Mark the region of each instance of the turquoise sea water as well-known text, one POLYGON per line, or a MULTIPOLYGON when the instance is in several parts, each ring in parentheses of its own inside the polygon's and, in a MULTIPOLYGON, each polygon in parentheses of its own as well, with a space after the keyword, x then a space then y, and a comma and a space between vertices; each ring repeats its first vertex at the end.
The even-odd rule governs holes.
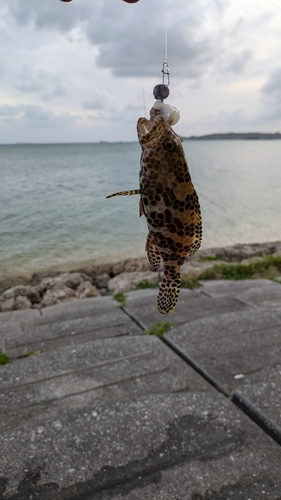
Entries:
MULTIPOLYGON (((116 191, 138 187, 138 178, 140 151, 139 143, 100 143, 94 144, 19 145, 0 146, 0 277, 25 274, 55 268, 67 269, 74 268, 87 263, 117 261, 123 258, 143 255, 147 230, 144 218, 138 218, 138 196, 106 199, 106 195, 116 191)), ((200 199, 203 219, 203 247, 221 246, 229 244, 281 240, 281 141, 187 141, 183 143, 192 177, 200 199)))

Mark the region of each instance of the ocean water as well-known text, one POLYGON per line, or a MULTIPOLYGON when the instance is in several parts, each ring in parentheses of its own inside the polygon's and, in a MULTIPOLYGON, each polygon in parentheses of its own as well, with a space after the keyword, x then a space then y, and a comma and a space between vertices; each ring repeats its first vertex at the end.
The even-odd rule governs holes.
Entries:
MULTIPOLYGON (((44 145, 0 145, 0 278, 18 275, 28 275, 35 271, 76 268, 84 264, 116 261, 129 257, 145 256, 144 248, 147 231, 145 219, 138 216, 138 196, 105 199, 109 193, 138 187, 140 147, 137 143, 64 144, 44 145)), ((281 141, 223 141, 187 141, 183 143, 193 182, 199 195, 203 220, 203 247, 223 246, 227 244, 273 241, 281 239, 281 141)))

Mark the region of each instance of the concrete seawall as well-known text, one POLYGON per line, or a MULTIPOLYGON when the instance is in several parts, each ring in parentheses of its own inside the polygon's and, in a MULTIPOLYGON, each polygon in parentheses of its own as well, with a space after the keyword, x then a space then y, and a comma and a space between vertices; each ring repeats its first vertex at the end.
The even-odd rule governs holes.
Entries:
POLYGON ((0 424, 1 428, 0 499, 11 500, 39 499, 44 500, 144 499, 165 500, 256 500, 281 498, 281 366, 280 361, 281 339, 281 285, 268 280, 208 281, 198 290, 182 290, 177 308, 169 317, 163 318, 154 307, 157 290, 140 290, 127 293, 125 307, 121 309, 111 297, 88 298, 56 305, 42 309, 5 312, 0 317, 1 345, 12 362, 0 367, 0 424), (142 334, 144 329, 164 319, 174 325, 162 338, 142 334))

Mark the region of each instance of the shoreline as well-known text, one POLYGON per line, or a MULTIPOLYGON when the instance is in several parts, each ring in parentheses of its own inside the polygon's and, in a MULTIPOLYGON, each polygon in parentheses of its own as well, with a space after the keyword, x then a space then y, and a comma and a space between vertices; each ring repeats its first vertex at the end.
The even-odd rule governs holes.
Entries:
MULTIPOLYGON (((133 255, 128 255, 121 259, 113 259, 100 257, 96 258, 70 262, 65 264, 56 264, 44 267, 27 270, 20 272, 12 271, 8 273, 0 274, 0 294, 4 282, 29 283, 34 279, 34 276, 53 276, 68 272, 76 272, 91 267, 99 269, 107 268, 109 266, 113 267, 123 262, 126 262, 147 259, 145 251, 141 251, 137 254, 132 251, 133 255)), ((281 249, 281 240, 272 241, 243 243, 238 243, 220 246, 205 247, 201 245, 200 249, 186 262, 194 262, 207 255, 211 256, 222 257, 226 260, 233 258, 238 261, 247 257, 244 255, 253 256, 259 256, 261 251, 266 255, 273 252, 269 248, 273 246, 281 249)))
MULTIPOLYGON (((0 312, 33 308, 40 309, 44 307, 65 301, 105 295, 112 295, 116 293, 123 293, 133 289, 141 283, 146 282, 153 286, 157 283, 157 272, 153 270, 145 257, 130 258, 102 264, 91 264, 84 266, 71 267, 67 266, 63 269, 49 270, 33 273, 29 278, 22 276, 0 279, 0 312)), ((281 241, 263 243, 252 243, 238 244, 221 247, 215 247, 198 250, 182 267, 182 276, 187 275, 194 278, 204 271, 220 263, 246 263, 259 257, 277 255, 281 257, 281 241)))

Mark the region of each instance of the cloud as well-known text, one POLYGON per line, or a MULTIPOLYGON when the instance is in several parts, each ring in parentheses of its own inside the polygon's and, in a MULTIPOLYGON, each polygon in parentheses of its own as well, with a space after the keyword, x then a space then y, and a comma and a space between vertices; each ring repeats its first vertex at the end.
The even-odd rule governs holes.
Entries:
POLYGON ((49 81, 49 89, 42 94, 42 100, 46 101, 50 100, 54 97, 61 97, 67 95, 67 91, 65 81, 64 75, 60 72, 58 72, 58 73, 51 77, 49 81))
POLYGON ((21 106, 2 105, 4 106, 0 106, 0 118, 15 117, 19 115, 23 110, 23 107, 21 106))
MULTIPOLYGON (((51 2, 12 0, 9 3, 9 9, 17 23, 22 26, 33 23, 38 30, 42 29, 64 33, 68 32, 71 40, 71 30, 79 28, 80 35, 86 37, 91 44, 97 48, 96 63, 99 68, 110 69, 115 77, 154 77, 158 74, 161 79, 161 69, 165 54, 165 17, 163 0, 143 1, 131 6, 120 0, 80 0, 66 5, 58 0, 55 5, 51 2)), ((227 43, 243 25, 243 19, 224 22, 224 16, 231 4, 226 0, 195 0, 189 0, 183 8, 182 0, 172 0, 168 6, 167 18, 168 30, 168 56, 173 65, 170 69, 173 75, 183 78, 198 79, 210 70, 214 71, 223 56, 227 43)), ((250 58, 251 50, 237 52, 235 46, 231 52, 231 64, 226 63, 228 71, 236 74, 242 71, 250 58)))
POLYGON ((38 122, 44 122, 54 120, 55 116, 54 112, 49 109, 44 108, 34 105, 26 105, 28 106, 24 106, 24 116, 28 119, 26 120, 30 120, 38 122))
POLYGON ((262 98, 261 101, 263 105, 263 109, 259 116, 258 115, 258 120, 260 123, 275 124, 276 128, 280 128, 281 106, 281 68, 276 68, 271 74, 261 89, 261 94, 262 98))
POLYGON ((40 84, 37 82, 30 81, 28 82, 22 82, 15 86, 16 88, 17 89, 23 92, 32 92, 30 93, 41 91, 43 88, 42 84, 40 84))
MULTIPOLYGON (((131 140, 135 138, 135 124, 138 116, 148 113, 153 101, 152 90, 155 84, 162 80, 161 70, 165 54, 165 25, 164 0, 143 0, 131 6, 120 0, 77 0, 67 3, 56 0, 0 0, 0 75, 1 87, 0 104, 1 140, 26 140, 33 142, 32 132, 36 141, 81 140, 131 140)), ((179 127, 193 129, 193 123, 203 132, 230 129, 252 129, 255 118, 257 124, 266 119, 268 131, 272 125, 276 129, 281 100, 281 78, 277 56, 279 43, 279 11, 268 2, 256 2, 254 10, 245 0, 167 0, 168 48, 168 60, 171 76, 171 103, 179 108, 182 116, 179 127)))
POLYGON ((281 103, 281 68, 279 68, 274 71, 273 71, 268 79, 262 88, 262 92, 266 95, 272 98, 276 101, 280 103, 281 103))
POLYGON ((0 106, 0 120, 9 118, 9 121, 13 120, 19 122, 36 122, 37 124, 57 121, 61 119, 62 115, 57 114, 52 110, 48 108, 36 105, 24 104, 19 104, 15 105, 6 105, 0 106))
POLYGON ((83 104, 83 108, 86 110, 99 110, 113 106, 113 102, 111 102, 111 100, 110 96, 106 93, 102 92, 97 89, 93 89, 86 99, 83 104))
POLYGON ((236 75, 237 75, 243 72, 243 71, 247 65, 247 64, 251 59, 253 54, 253 50, 245 49, 240 52, 240 53, 236 54, 230 64, 226 67, 227 71, 236 75))
MULTIPOLYGON (((139 5, 137 14, 131 9, 122 10, 116 5, 113 13, 108 6, 102 12, 103 16, 96 30, 88 24, 86 28, 86 33, 90 41, 98 46, 99 52, 97 59, 97 66, 111 69, 114 76, 121 77, 142 77, 155 76, 161 69, 165 54, 165 34, 163 0, 156 0, 148 5, 144 2, 139 5)), ((168 44, 169 58, 173 63, 173 73, 179 76, 191 78, 198 78, 212 62, 218 53, 218 38, 216 32, 205 31, 203 27, 214 14, 217 9, 221 12, 222 2, 213 2, 212 7, 204 0, 199 0, 195 3, 191 2, 182 10, 182 1, 175 0, 173 7, 177 15, 172 12, 169 17, 168 36, 168 44)))
POLYGON ((211 125, 214 130, 220 130, 224 132, 227 132, 235 130, 239 130, 249 127, 249 118, 246 114, 244 109, 240 108, 237 108, 230 111, 226 111, 221 109, 215 114, 210 114, 206 116, 206 124, 211 125))
POLYGON ((26 93, 38 93, 43 92, 41 96, 43 100, 47 101, 56 96, 61 96, 66 95, 66 87, 64 81, 64 77, 61 71, 58 71, 54 74, 47 70, 43 68, 33 67, 29 64, 24 64, 21 69, 20 76, 19 74, 18 82, 14 87, 21 92, 26 93))
POLYGON ((96 9, 92 5, 96 3, 86 0, 80 0, 68 5, 66 5, 58 0, 53 1, 49 0, 47 2, 35 0, 21 1, 23 0, 9 0, 8 4, 9 6, 10 12, 19 25, 25 25, 33 23, 38 29, 44 28, 52 31, 57 30, 64 32, 71 30, 81 22, 92 17, 91 12, 96 9))
POLYGON ((15 88, 23 92, 38 92, 44 89, 43 81, 45 80, 44 74, 41 70, 35 72, 29 65, 24 64, 21 69, 21 72, 19 78, 19 83, 15 84, 15 88))

